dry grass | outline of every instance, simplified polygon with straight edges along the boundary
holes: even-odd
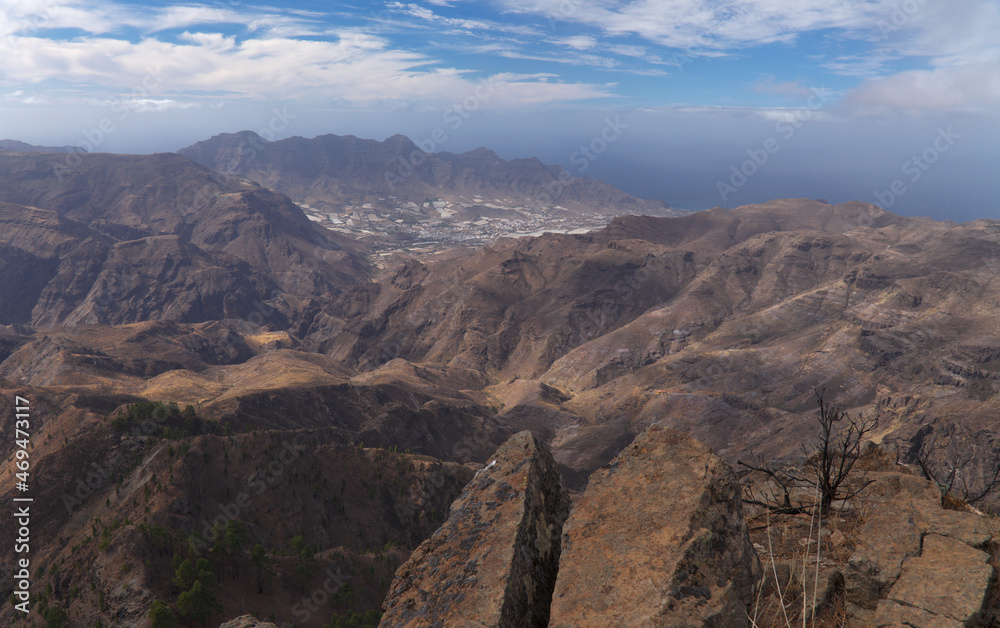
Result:
[[[860,498],[851,509],[840,512],[834,511],[821,520],[816,514],[773,514],[763,508],[753,507],[748,522],[751,540],[757,549],[763,566],[763,578],[759,584],[757,600],[750,614],[750,625],[754,628],[853,628],[847,613],[842,588],[828,586],[827,580],[834,571],[846,564],[855,549],[862,530],[871,513],[871,503]],[[829,591],[830,599],[824,600]]]
[[[788,516],[785,524],[774,524],[768,516],[762,535],[766,550],[761,557],[763,565],[763,577],[758,588],[758,597],[750,615],[750,623],[753,628],[791,628],[799,626],[803,628],[849,628],[845,601],[839,592],[828,599],[828,574],[823,572],[831,557],[823,554],[822,531],[817,516],[811,516],[807,525],[804,515]]]

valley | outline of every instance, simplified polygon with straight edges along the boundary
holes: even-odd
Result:
[[[499,199],[466,198],[460,196],[452,200],[430,198],[419,206],[411,201],[400,203],[396,197],[380,197],[372,203],[344,206],[342,213],[322,213],[305,204],[300,206],[309,218],[331,230],[346,234],[366,243],[382,257],[397,254],[417,254],[437,252],[460,246],[482,247],[501,237],[536,237],[546,233],[585,233],[605,226],[612,216],[575,213],[558,206],[544,208],[519,205],[507,198]]]
[[[930,433],[971,452],[985,474],[1000,448],[996,416],[1000,402],[1000,222],[955,223],[899,216],[863,202],[835,204],[798,198],[684,214],[592,181],[575,180],[542,209],[529,204],[560,173],[535,164],[513,164],[487,154],[438,157],[430,173],[389,193],[364,190],[390,163],[410,148],[399,138],[384,143],[336,138],[277,142],[246,165],[216,172],[184,155],[217,164],[240,154],[237,135],[171,155],[87,155],[69,175],[52,173],[53,152],[0,152],[0,426],[11,433],[15,395],[32,399],[37,526],[35,589],[45,592],[34,618],[56,605],[81,625],[145,625],[154,599],[188,614],[179,597],[193,586],[180,571],[185,559],[214,573],[212,622],[246,613],[318,628],[338,617],[377,613],[397,568],[447,517],[449,505],[502,444],[526,429],[548,448],[573,501],[586,491],[589,478],[651,425],[689,433],[730,463],[755,457],[801,464],[802,444],[814,433],[818,390],[850,412],[879,416],[874,442],[910,463]],[[353,167],[307,179],[280,164],[320,158]],[[304,615],[297,605],[332,575],[338,592]],[[14,443],[4,440],[0,490],[12,499]],[[19,625],[9,605],[0,612],[4,625]],[[14,522],[2,520],[0,534],[11,535]]]
[[[393,136],[381,143],[349,136],[326,135],[310,139],[296,137],[270,142],[250,131],[233,134],[222,134],[178,151],[200,164],[226,174],[244,177],[283,193],[295,200],[310,219],[333,231],[347,234],[369,245],[379,255],[432,253],[458,246],[481,246],[501,237],[537,236],[545,232],[577,233],[600,228],[616,215],[635,213],[670,216],[686,213],[672,210],[664,203],[632,197],[602,182],[583,177],[576,178],[559,166],[544,165],[536,159],[504,160],[485,147],[461,154],[426,153],[404,136]]]

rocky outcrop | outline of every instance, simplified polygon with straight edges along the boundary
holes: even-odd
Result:
[[[908,559],[904,562],[901,575],[890,591],[887,600],[880,602],[876,615],[876,624],[883,625],[895,615],[895,607],[901,606],[923,610],[945,620],[951,619],[962,625],[976,617],[981,609],[993,569],[988,563],[989,555],[958,540],[936,534],[928,534],[923,539],[920,555]]]
[[[398,570],[384,605],[385,613],[379,626],[397,628],[468,626],[514,628],[541,628],[547,625],[550,601],[560,555],[560,533],[569,508],[553,456],[526,430],[510,438],[472,480],[452,506],[448,521],[429,539],[422,543]]]
[[[251,615],[244,615],[225,622],[218,627],[221,628],[278,628],[274,623],[262,621],[257,619]]]
[[[642,434],[608,465],[595,473],[564,527],[562,557],[551,610],[550,628],[604,628],[611,626],[677,627],[697,626],[734,627],[745,625],[761,566],[749,540],[743,512],[740,483],[730,466],[702,444],[681,433],[654,426]]]
[[[873,473],[869,499],[877,500],[878,504],[859,533],[857,545],[846,570],[848,612],[861,622],[873,621],[879,627],[912,625],[945,627],[971,625],[982,615],[993,574],[989,553],[992,534],[985,520],[972,513],[941,509],[939,491],[921,477],[897,473]]]
[[[760,572],[759,560],[750,543],[744,519],[740,483],[732,469],[704,445],[681,433],[654,426],[642,434],[607,466],[595,473],[564,528],[567,506],[553,458],[529,432],[521,432],[505,443],[454,504],[448,522],[424,543],[398,571],[385,605],[381,627],[491,626],[517,628],[605,628],[609,626],[692,626],[733,627],[745,624]]]

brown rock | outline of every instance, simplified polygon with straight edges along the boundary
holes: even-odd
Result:
[[[848,603],[869,610],[882,609],[881,598],[899,599],[896,590],[903,582],[901,577],[907,565],[928,564],[923,560],[927,550],[927,540],[931,539],[931,547],[937,547],[942,539],[977,556],[987,556],[979,549],[986,549],[992,536],[985,522],[979,517],[970,513],[943,510],[940,505],[940,492],[926,480],[915,476],[896,473],[872,473],[870,477],[876,481],[869,489],[869,497],[879,498],[880,502],[858,535],[857,547],[849,562],[851,568],[845,573]],[[976,599],[962,602],[978,606],[982,601],[981,590]],[[990,569],[986,567],[987,579]]]
[[[220,625],[219,628],[278,628],[274,623],[259,620],[251,615],[242,615],[242,616],[235,618]]]
[[[921,556],[907,559],[903,566],[902,574],[889,593],[888,599],[907,606],[923,609],[935,615],[948,617],[964,624],[976,616],[982,606],[992,573],[992,567],[988,564],[989,556],[984,552],[973,548],[961,541],[935,534],[924,536]],[[883,615],[881,602],[876,620]]]
[[[964,628],[962,623],[952,619],[931,613],[923,609],[906,606],[890,600],[883,600],[879,604],[874,625],[878,628],[909,628],[916,626],[923,628]]]
[[[399,568],[384,605],[383,627],[478,627],[531,628],[546,626],[560,552],[560,535],[569,505],[553,458],[529,431],[518,433],[497,450],[489,463],[473,479],[453,505],[448,520]]]
[[[924,528],[937,534],[961,541],[972,547],[987,550],[992,534],[983,518],[970,513],[942,509],[928,504],[921,512]]]
[[[745,526],[739,481],[731,468],[704,445],[683,434],[654,426],[639,436],[607,466],[596,472],[564,527],[563,550],[549,624],[551,628],[629,626],[660,627],[703,626],[733,627],[745,625],[760,567]]]
[[[903,561],[908,557],[918,555],[920,551],[921,528],[918,523],[917,509],[911,501],[900,499],[883,502],[875,510],[858,535],[857,547],[849,562],[853,569],[848,578],[848,592],[849,600],[872,610],[886,588],[894,583],[901,573]]]

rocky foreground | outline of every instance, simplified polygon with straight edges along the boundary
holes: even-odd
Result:
[[[550,453],[528,432],[519,433],[501,447],[453,505],[449,519],[396,573],[380,626],[385,628],[483,626],[519,628],[714,627],[794,625],[802,614],[802,591],[810,625],[901,627],[997,626],[996,522],[974,513],[942,509],[941,493],[926,480],[906,472],[868,469],[863,476],[872,482],[866,492],[792,545],[801,519],[768,517],[767,545],[752,543],[753,513],[744,511],[742,484],[733,468],[692,437],[653,425],[595,475],[566,518],[566,499]],[[818,556],[809,538],[821,538]]]

